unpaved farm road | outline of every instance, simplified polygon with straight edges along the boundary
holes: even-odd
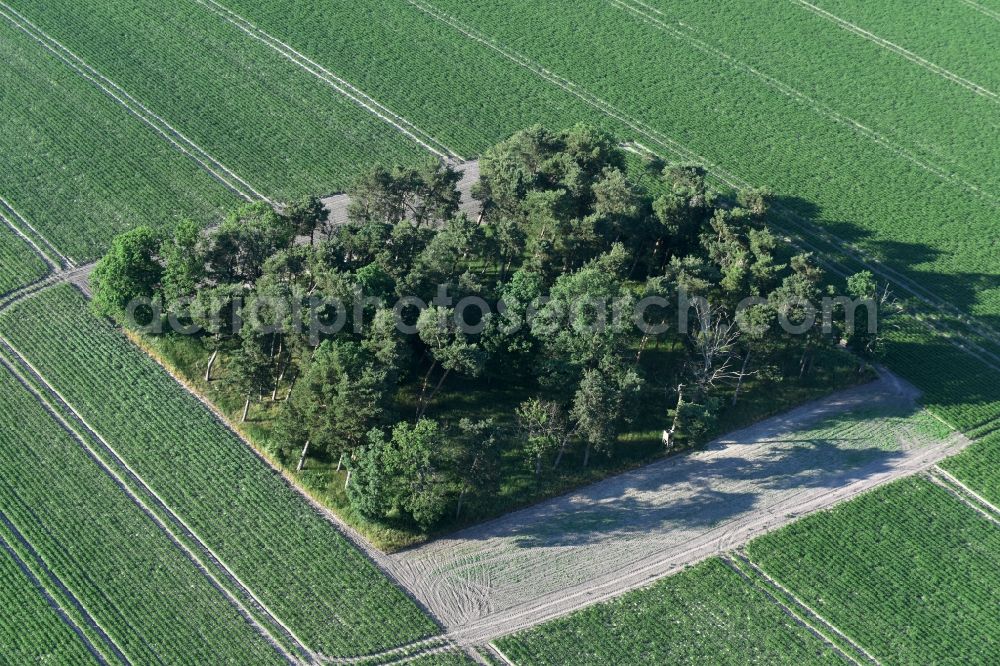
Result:
[[[386,569],[446,625],[450,639],[465,645],[482,643],[634,589],[712,555],[731,550],[802,515],[828,507],[887,481],[921,471],[964,447],[969,442],[957,433],[940,440],[941,425],[915,406],[917,390],[885,371],[877,381],[830,396],[719,439],[701,450],[675,456],[414,549],[378,558]]]

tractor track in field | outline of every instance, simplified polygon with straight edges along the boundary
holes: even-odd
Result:
[[[925,477],[931,482],[945,490],[957,500],[996,526],[1000,528],[1000,510],[974,492],[938,466],[934,466],[925,473]]]
[[[722,556],[723,562],[753,585],[759,583],[758,589],[762,589],[770,599],[791,617],[807,628],[819,638],[833,647],[844,658],[856,664],[866,662],[875,666],[881,666],[878,659],[857,642],[804,602],[788,588],[757,565],[741,548]],[[838,642],[846,645],[851,652],[845,651]],[[831,635],[837,638],[838,643],[830,639]]]
[[[958,75],[904,48],[805,0],[791,0],[817,15],[833,23],[844,30],[853,33],[922,67],[966,89],[995,103],[1000,103],[1000,95],[976,83]]]
[[[993,10],[973,0],[958,0],[963,4],[982,14],[995,20],[1000,21],[1000,11]]]
[[[736,70],[751,75],[779,93],[797,101],[820,116],[840,125],[888,150],[941,180],[954,183],[969,193],[987,200],[995,206],[1000,205],[1000,198],[972,183],[920,157],[873,129],[841,113],[775,77],[768,74],[716,47],[666,22],[664,13],[640,0],[605,0],[610,4],[633,15],[648,24],[681,42],[688,43],[701,52],[716,58]],[[694,32],[693,28],[685,25],[689,31]]]
[[[334,664],[349,665],[367,663],[401,664],[422,657],[458,649],[450,637],[442,633],[375,653],[351,657],[331,657],[313,651],[286,626],[194,531],[129,465],[114,449],[9,341],[0,335],[0,365],[16,379],[60,426],[83,447],[88,455],[192,563],[211,585],[231,603],[245,620],[289,663]],[[344,536],[391,580],[399,584],[386,562],[387,557],[328,509],[300,491],[300,495],[331,522]],[[267,465],[286,478],[293,489],[298,489],[287,474],[254,449],[214,405],[185,385],[180,385],[190,393]],[[291,654],[275,636],[276,630],[304,659]],[[111,460],[106,460],[90,443],[99,446]],[[271,628],[266,627],[257,616],[262,616]],[[225,578],[235,591],[218,579]],[[24,373],[16,367],[15,363],[23,367]],[[50,395],[47,399],[42,393],[42,389]],[[419,600],[411,597],[419,605]]]
[[[223,595],[248,623],[256,630],[291,664],[299,662],[271,632],[275,629],[303,655],[310,659],[315,656],[295,634],[277,618],[194,531],[128,464],[117,452],[41,374],[29,361],[4,338],[0,335],[0,348],[8,358],[0,357],[0,364],[36,399],[49,415],[80,445],[95,464],[106,473],[127,498],[131,500],[188,559],[219,593]],[[272,627],[267,629],[255,615],[261,615]],[[213,572],[213,568],[228,581],[228,586]],[[202,553],[200,557],[185,541],[189,542]],[[98,445],[105,453],[99,453],[91,443]],[[49,394],[48,399],[42,394],[43,390]],[[18,369],[15,364],[20,365],[24,371]]]
[[[795,610],[791,604],[781,599],[778,595],[780,590],[768,584],[763,580],[744,571],[733,554],[727,553],[719,555],[720,560],[733,572],[741,577],[747,585],[758,590],[774,605],[778,607],[782,612],[794,622],[805,629],[817,639],[828,646],[844,660],[856,666],[861,666],[860,662],[843,649],[811,621]]]
[[[31,545],[23,536],[4,513],[0,510],[0,521],[35,561],[42,573],[76,611],[92,631],[96,633],[121,663],[127,665],[131,663],[76,597],[72,594],[61,580],[50,570]],[[50,590],[9,543],[4,535],[0,533],[0,548],[11,558],[22,573],[40,593],[48,605],[73,632],[99,664],[110,663],[94,644],[75,620],[71,618],[63,605],[55,598]]]
[[[9,201],[0,196],[0,216],[18,235],[27,240],[32,247],[45,262],[57,270],[60,268],[71,269],[77,265],[74,261],[60,252],[56,246],[42,234],[22,215],[17,211]],[[47,247],[51,253],[57,257],[59,262],[53,261],[46,251],[42,250],[33,239],[28,238],[24,230],[26,229],[36,236],[39,242]],[[62,266],[57,265],[61,262]]]
[[[341,95],[406,136],[423,148],[441,159],[451,161],[461,159],[458,154],[432,135],[376,100],[368,94],[294,48],[286,42],[280,40],[216,0],[192,0],[252,38],[264,44],[298,67],[331,87]]]
[[[195,162],[198,166],[230,191],[248,201],[257,199],[275,203],[254,188],[241,177],[212,156],[165,120],[151,110],[116,83],[104,75],[12,7],[0,0],[0,15],[32,39],[122,107],[131,115],[146,125],[178,151]]]

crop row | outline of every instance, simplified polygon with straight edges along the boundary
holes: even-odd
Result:
[[[97,664],[96,659],[91,655],[69,626],[49,603],[44,595],[20,568],[9,552],[0,547],[0,605],[5,610],[0,615],[0,662],[12,664],[43,663],[54,663],[72,665]]]
[[[750,585],[718,559],[713,558],[644,589],[629,593],[612,601],[588,607],[573,614],[497,641],[504,654],[517,663],[525,665],[586,664],[667,664],[690,663],[735,664],[759,663],[764,664],[841,663],[834,652],[787,616],[758,589]]]
[[[47,271],[47,266],[41,258],[0,219],[0,296],[36,280],[45,275]]]
[[[1,372],[0,380],[6,407],[0,418],[0,501],[2,513],[55,578],[63,583],[131,663],[280,663],[280,657],[174,545],[85,453],[80,443],[58,425],[8,371]]]
[[[96,258],[116,234],[137,224],[165,225],[187,215],[204,221],[234,202],[232,195],[194,164],[173,149],[126,112],[0,16],[0,99],[4,120],[0,128],[0,149],[5,161],[0,174],[0,194],[65,253],[79,260]]]
[[[1000,5],[993,1],[993,10],[986,6],[991,0],[982,1],[918,4],[901,0],[882,0],[878,3],[871,3],[864,0],[811,0],[813,4],[922,56],[945,68],[995,91],[1000,91],[1000,76],[990,56],[1000,51],[1000,33],[995,28],[994,21],[1000,20]]]
[[[941,466],[956,476],[966,485],[996,506],[1000,506],[1000,430],[971,445],[966,451],[943,462]]]
[[[791,590],[806,604],[886,664],[931,663],[996,663],[1000,656],[1000,618],[995,611],[1000,605],[1000,532],[990,522],[953,498],[947,491],[922,479],[906,479],[875,491],[826,512],[811,516],[748,544],[748,555],[771,575]]]
[[[798,90],[816,102],[815,114],[840,114],[863,125],[910,152],[987,191],[995,198],[1000,194],[1000,151],[994,141],[983,141],[983,126],[1000,115],[999,99],[979,95],[934,72],[838,26],[800,3],[787,0],[724,0],[707,7],[695,0],[598,0],[617,3],[674,27],[681,21],[685,27],[675,29],[679,39],[699,40],[760,72],[758,79],[774,78]]]
[[[11,0],[9,4],[42,30],[146,105],[200,147],[269,196],[279,200],[342,190],[361,165],[375,158],[383,161],[413,163],[426,159],[429,154],[401,133],[299,67],[191,0],[102,0],[82,5],[72,0]]]
[[[565,92],[542,83],[533,74],[512,66],[501,56],[461,37],[403,2],[392,0],[274,2],[258,0],[219,0],[221,4],[355,84],[466,156],[476,155],[498,141],[537,122],[559,128],[596,117],[589,108]],[[600,123],[616,129],[618,124]]]
[[[974,432],[978,428],[1000,418],[1000,374],[984,363],[910,318],[900,317],[882,324],[891,329],[888,335],[886,363],[897,372],[923,390],[922,402],[933,412],[963,432]]]
[[[434,634],[438,630],[409,599],[283,480],[153,362],[104,322],[89,315],[85,301],[71,287],[58,287],[15,307],[0,318],[0,330],[87,421],[252,591],[312,649],[331,656],[351,656],[374,652]]]

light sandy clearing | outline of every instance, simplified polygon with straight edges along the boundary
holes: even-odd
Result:
[[[671,458],[405,552],[382,559],[387,569],[445,624],[451,637],[463,643],[482,642],[640,586],[713,554],[731,550],[806,513],[822,509],[892,479],[923,470],[968,444],[959,434],[940,440],[932,434],[941,427],[930,415],[915,408],[916,390],[887,372],[879,381],[830,396],[720,439],[701,450]]]

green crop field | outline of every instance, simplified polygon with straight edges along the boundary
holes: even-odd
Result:
[[[70,0],[17,0],[9,3],[40,29],[109,78],[266,196],[286,200],[307,194],[323,194],[341,190],[362,163],[374,155],[386,161],[415,163],[430,156],[423,148],[316,77],[191,0],[141,1],[102,0],[84,5]]]
[[[87,455],[81,445],[44,412],[41,406],[5,369],[0,375],[5,408],[0,416],[0,502],[3,539],[10,544],[18,542],[14,529],[56,579],[86,608],[130,663],[280,663],[279,656],[173,544]]]
[[[890,334],[886,360],[887,364],[923,390],[923,402],[933,412],[957,428],[975,437],[998,425],[1000,418],[1000,373],[947,341],[944,337],[935,335],[913,320],[904,318],[897,322],[901,325]]]
[[[668,24],[685,26],[673,40],[681,43],[699,41],[759,72],[755,78],[775,89],[781,82],[790,95],[794,89],[798,106],[811,109],[812,115],[847,124],[849,119],[868,129],[871,142],[882,136],[884,149],[892,146],[942,170],[971,186],[995,196],[1000,190],[996,169],[1000,156],[994,143],[983,140],[983,120],[996,116],[996,99],[976,93],[858,34],[841,29],[828,15],[817,14],[807,0],[725,0],[706,7],[695,0],[628,0],[624,4],[636,9],[635,17],[648,16]],[[961,40],[973,50],[980,31]],[[983,63],[991,51],[984,43],[978,51]],[[974,73],[963,68],[959,71],[975,79]],[[893,96],[883,94],[891,87]],[[822,58],[809,56],[821,52]]]
[[[953,474],[976,492],[995,505],[1000,506],[1000,433],[993,433],[974,444],[961,454],[945,461],[941,466]]]
[[[0,617],[0,662],[13,664],[40,663],[65,664],[74,666],[100,663],[77,638],[72,629],[49,603],[43,593],[29,578],[6,549],[0,549],[0,602],[4,610]]]
[[[497,641],[502,651],[517,664],[529,665],[590,664],[665,664],[694,663],[732,664],[840,664],[840,658],[818,639],[787,616],[762,593],[717,559],[710,559],[684,572],[670,577],[648,588],[628,594],[610,602],[589,607],[572,615]]]
[[[311,648],[331,656],[352,656],[378,651],[437,633],[436,626],[285,482],[152,361],[107,324],[88,314],[86,302],[69,286],[52,289],[5,312],[0,318],[0,333],[18,349],[160,497],[185,520],[230,569]]]
[[[0,150],[5,162],[0,174],[0,195],[60,249],[75,259],[93,259],[105,249],[114,235],[139,223],[164,226],[186,215],[205,222],[237,201],[233,195],[125,110],[0,16],[0,99],[5,122],[0,127]]]
[[[863,0],[813,0],[813,4],[913,52],[917,53],[939,65],[995,91],[1000,90],[1000,75],[991,56],[1000,50],[1000,32],[990,28],[993,21],[1000,20],[1000,4],[990,0],[975,0],[935,3],[914,3],[903,0],[882,0],[875,4]]]
[[[108,323],[91,314],[84,297],[66,284],[17,300],[10,294],[45,277],[56,263],[67,269],[99,258],[115,235],[144,223],[163,231],[185,217],[207,227],[243,198],[280,202],[341,191],[371,166],[476,158],[495,143],[535,123],[558,129],[584,122],[616,134],[635,153],[706,166],[712,184],[727,190],[761,186],[775,193],[770,223],[838,280],[868,268],[890,283],[907,310],[886,322],[884,364],[923,391],[921,402],[933,416],[978,442],[939,465],[988,502],[1000,501],[1000,0],[953,0],[942,3],[847,0],[89,0],[0,0],[0,359],[0,412],[0,663],[272,663],[286,651],[316,651],[305,661],[407,659],[406,644],[442,634],[442,629],[324,516],[202,404]],[[927,479],[902,480],[758,538],[746,547],[750,560],[882,663],[1000,663],[1000,534],[994,524]],[[734,663],[827,663],[841,660],[833,649],[787,615],[764,591],[714,557],[652,586],[500,639],[496,644],[517,664]],[[470,663],[459,650],[419,656],[445,646],[443,637],[416,646],[411,663],[446,666]]]
[[[31,249],[28,245],[0,220],[0,296],[42,277],[47,271],[48,267]]]
[[[905,479],[826,512],[814,515],[748,544],[748,555],[813,609],[886,664],[943,663],[994,664],[1000,657],[1000,533],[994,524],[954,499],[947,491],[922,479]]]
[[[447,652],[416,658],[406,662],[412,666],[470,666],[476,663],[462,653],[458,652]]]

